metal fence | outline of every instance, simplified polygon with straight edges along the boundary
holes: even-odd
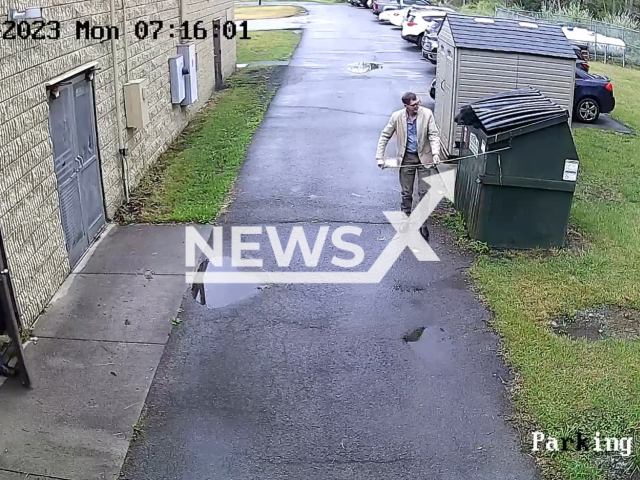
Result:
[[[598,21],[572,17],[550,12],[538,12],[496,7],[495,17],[502,18],[556,24],[563,26],[584,28],[594,33],[593,40],[588,42],[589,50],[591,58],[609,63],[615,63],[624,66],[640,66],[640,31]],[[625,47],[614,44],[601,37],[617,38],[625,42]]]

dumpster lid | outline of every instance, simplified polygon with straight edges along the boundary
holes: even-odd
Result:
[[[493,135],[535,124],[540,128],[545,126],[567,121],[570,116],[567,111],[546,97],[536,89],[530,87],[521,89],[504,92],[481,100],[462,107],[455,120],[460,125],[472,126],[483,131],[488,135]]]

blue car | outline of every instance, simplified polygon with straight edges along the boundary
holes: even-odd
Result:
[[[597,121],[601,113],[610,113],[615,107],[615,98],[613,92],[613,87],[609,78],[601,75],[587,73],[583,69],[576,68],[576,76],[574,96],[574,118],[579,121],[585,123],[593,123]]]
[[[576,77],[575,81],[574,98],[574,119],[583,123],[592,123],[596,122],[602,113],[610,113],[615,107],[615,98],[613,92],[613,87],[610,79],[604,76],[595,74],[591,74],[586,71],[580,66],[576,64],[575,73]],[[436,88],[436,79],[434,78],[430,87],[430,97],[435,100]]]

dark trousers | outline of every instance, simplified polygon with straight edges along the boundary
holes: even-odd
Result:
[[[422,200],[428,192],[429,186],[423,179],[427,177],[428,170],[421,163],[417,154],[406,152],[402,164],[403,168],[399,168],[399,177],[402,190],[402,198],[401,209],[405,214],[410,215],[412,211],[413,202],[414,186],[417,179],[418,182],[418,203]]]

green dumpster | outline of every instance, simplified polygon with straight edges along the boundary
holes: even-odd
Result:
[[[494,248],[525,249],[563,247],[578,173],[579,160],[570,129],[568,112],[532,88],[507,92],[478,101],[462,108],[455,121],[462,126],[461,148],[455,187],[455,206],[462,214],[470,238],[484,242]]]

